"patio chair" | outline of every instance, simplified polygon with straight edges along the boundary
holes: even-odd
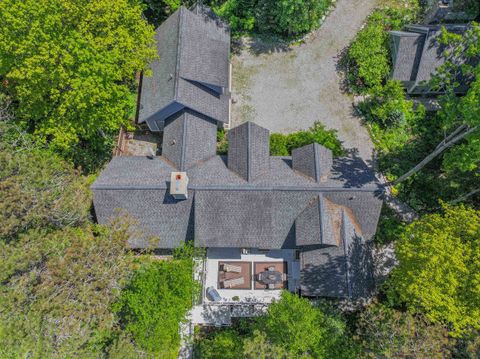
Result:
[[[274,266],[270,266],[269,268],[268,266],[268,271],[275,271],[275,267]]]
[[[224,263],[226,264],[223,264],[223,270],[224,272],[241,273],[242,268],[239,266],[228,264]]]
[[[224,288],[232,288],[232,287],[244,284],[244,278],[242,277],[238,277],[240,278],[235,278],[224,280],[223,283]]]
[[[275,289],[275,284],[271,283],[267,285],[268,289]]]

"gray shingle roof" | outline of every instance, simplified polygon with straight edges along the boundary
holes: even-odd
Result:
[[[188,110],[184,110],[177,113],[166,121],[163,134],[162,155],[173,163],[179,171],[184,171],[193,166],[216,155],[216,138],[217,126],[214,121],[206,117]]]
[[[312,178],[318,183],[330,173],[333,162],[333,158],[332,151],[316,143],[308,145],[292,150],[292,165],[294,169]]]
[[[323,195],[319,195],[312,201],[307,206],[301,214],[295,219],[296,243],[297,246],[308,246],[313,245],[320,246],[339,246],[339,238],[335,230],[338,225],[337,223],[339,219],[339,211],[335,211],[331,202],[325,199]]]
[[[196,14],[181,6],[177,11],[173,14],[156,30],[157,50],[160,59],[153,62],[150,67],[153,76],[143,76],[140,95],[139,122],[147,122],[152,130],[157,130],[157,122],[161,122],[178,111],[186,107],[221,122],[228,122],[229,98],[229,60],[230,38],[229,28],[222,22],[212,19],[202,13]]]
[[[362,237],[361,233],[355,221],[347,211],[342,210],[341,215],[341,242],[338,247],[334,246],[311,250],[306,250],[302,252],[300,256],[301,268],[301,294],[307,296],[336,297],[350,297],[355,298],[368,296],[374,286],[371,251],[368,245]]]
[[[425,86],[432,78],[438,68],[445,63],[446,59],[444,55],[447,46],[440,44],[438,37],[441,35],[441,30],[443,26],[451,33],[464,34],[470,25],[464,24],[446,24],[444,25],[411,25],[405,27],[405,31],[394,31],[390,32],[392,43],[392,59],[393,63],[392,76],[393,79],[402,81],[407,87],[409,93],[418,93],[420,86]]]
[[[269,131],[251,122],[246,122],[228,132],[229,145],[228,156],[228,165],[229,169],[235,172],[244,179],[248,181],[252,181],[261,175],[268,172],[270,167],[269,138]]]
[[[330,213],[330,203],[347,208],[357,220],[368,240],[375,232],[382,202],[380,194],[381,188],[373,177],[365,183],[356,182],[355,187],[349,176],[339,175],[318,183],[290,168],[291,159],[283,157],[271,157],[270,170],[253,181],[248,182],[229,170],[224,157],[215,156],[187,170],[189,178],[189,189],[195,198],[195,229],[199,234],[197,245],[216,246],[220,243],[217,233],[232,233],[222,236],[222,246],[249,246],[263,248],[295,248],[301,244],[295,242],[295,223],[303,211],[321,194],[325,204],[325,215],[329,217],[325,222],[324,231],[325,243],[333,243],[331,228],[338,214]],[[154,212],[160,216],[170,211],[174,206],[165,205],[149,207],[141,191],[167,191],[171,172],[177,170],[170,162],[162,157],[151,159],[143,157],[114,157],[92,186],[94,192],[107,192],[117,200],[106,203],[101,203],[105,197],[94,198],[94,203],[100,222],[104,223],[114,212],[114,205],[122,208],[122,190],[131,190],[136,192],[131,201],[137,202],[133,216],[147,217]],[[249,227],[243,229],[241,213],[254,213],[257,220],[248,221]],[[260,201],[267,218],[251,210],[255,206],[256,201]],[[265,228],[272,228],[269,238],[259,234],[255,240],[249,232],[262,233]],[[357,163],[348,159],[336,159],[342,164],[338,167],[348,170],[346,163]],[[190,212],[185,212],[183,217],[175,217],[180,221],[188,222],[192,220]],[[182,234],[178,234],[178,243],[186,239]],[[157,227],[148,228],[148,233],[155,233]],[[220,226],[224,230],[213,230],[210,226]],[[307,242],[301,236],[296,238],[303,244]],[[230,213],[230,216],[219,216],[220,213]],[[320,232],[320,219],[316,223]],[[268,196],[271,200],[263,200]],[[245,241],[242,245],[241,238]]]

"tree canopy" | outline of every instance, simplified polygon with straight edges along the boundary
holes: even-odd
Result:
[[[193,265],[191,256],[177,256],[175,260],[161,261],[152,261],[143,265],[135,271],[131,280],[123,291],[119,300],[114,307],[126,332],[130,334],[138,347],[161,358],[177,358],[180,343],[179,324],[185,321],[185,316],[192,305],[192,301],[199,289],[198,282],[193,280]]]
[[[423,312],[430,321],[449,325],[451,332],[456,335],[480,328],[480,212],[473,209],[461,206],[448,206],[444,205],[444,214],[438,213],[427,215],[407,227],[405,232],[396,245],[396,254],[400,264],[393,271],[391,277],[387,283],[387,289],[389,300],[398,305],[405,304],[410,311],[417,312]]]
[[[136,0],[101,0],[97,1],[77,0],[28,0],[24,1],[7,0],[0,2],[0,73],[3,91],[10,95],[15,104],[17,121],[38,139],[64,154],[74,157],[79,143],[95,149],[106,141],[105,137],[118,130],[120,124],[125,124],[132,106],[129,96],[136,72],[145,68],[148,61],[154,58],[153,39],[153,28],[141,18],[142,6]]]
[[[270,359],[285,358],[352,358],[357,354],[357,348],[349,338],[348,331],[345,321],[338,315],[314,306],[307,299],[301,298],[285,290],[280,299],[269,306],[266,315],[258,317],[251,323],[246,322],[233,329],[216,332],[198,341],[198,353],[201,358],[266,358]]]

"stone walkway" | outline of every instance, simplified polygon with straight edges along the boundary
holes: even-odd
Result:
[[[310,127],[316,121],[321,121],[326,127],[338,130],[338,135],[345,148],[357,153],[366,162],[371,164],[373,148],[368,132],[356,115],[350,97],[342,92],[342,80],[337,70],[341,53],[350,43],[376,4],[376,0],[338,0],[335,8],[328,16],[320,28],[309,36],[303,44],[287,47],[280,44],[268,43],[255,39],[246,40],[239,54],[233,56],[233,98],[235,103],[232,107],[232,127],[249,120],[276,132],[289,132]]]

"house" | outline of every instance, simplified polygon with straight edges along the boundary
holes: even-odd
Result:
[[[122,210],[137,220],[138,234],[129,240],[133,248],[153,247],[167,251],[191,240],[196,247],[207,248],[205,287],[212,286],[218,288],[222,295],[247,293],[266,296],[276,289],[285,288],[313,297],[357,298],[367,296],[373,288],[372,261],[368,244],[375,233],[382,204],[382,189],[370,168],[357,157],[334,158],[330,150],[318,144],[312,144],[294,150],[291,157],[270,156],[268,130],[248,121],[228,132],[229,147],[227,156],[216,155],[216,131],[220,123],[225,123],[227,114],[223,102],[228,96],[229,78],[226,74],[228,54],[222,46],[199,50],[198,43],[215,38],[213,31],[219,32],[218,41],[224,42],[225,26],[201,11],[192,12],[182,7],[157,30],[157,35],[167,33],[165,27],[187,28],[201,24],[203,35],[194,42],[183,39],[187,32],[177,31],[159,37],[159,41],[181,45],[182,50],[174,56],[180,69],[158,62],[152,63],[153,77],[143,80],[140,103],[145,104],[140,117],[163,138],[161,156],[115,156],[92,185],[95,211],[99,223],[107,223]],[[175,86],[187,86],[194,94],[188,98],[173,94]],[[226,59],[213,61],[223,64],[220,69],[207,63],[213,55],[210,50]],[[160,90],[169,74],[173,75],[174,86],[167,91]],[[182,105],[165,111],[173,99]],[[192,45],[198,56],[183,56],[183,52],[193,54]],[[160,53],[166,45],[158,44]],[[209,108],[218,105],[220,110]]]
[[[444,22],[456,22],[473,21],[478,16],[480,8],[477,0],[425,0],[424,3],[425,12],[424,17],[424,24],[430,24]]]
[[[445,52],[448,46],[440,44],[439,37],[441,34],[442,25],[410,25],[405,27],[404,31],[390,31],[392,61],[393,67],[391,75],[392,79],[401,81],[410,95],[435,94],[440,93],[431,87],[430,81],[438,68],[445,63],[446,59]],[[449,24],[443,26],[450,32],[460,34],[464,34],[470,25],[465,24]],[[465,79],[459,78],[460,85],[455,91],[460,94],[467,92],[468,87],[465,82]]]

